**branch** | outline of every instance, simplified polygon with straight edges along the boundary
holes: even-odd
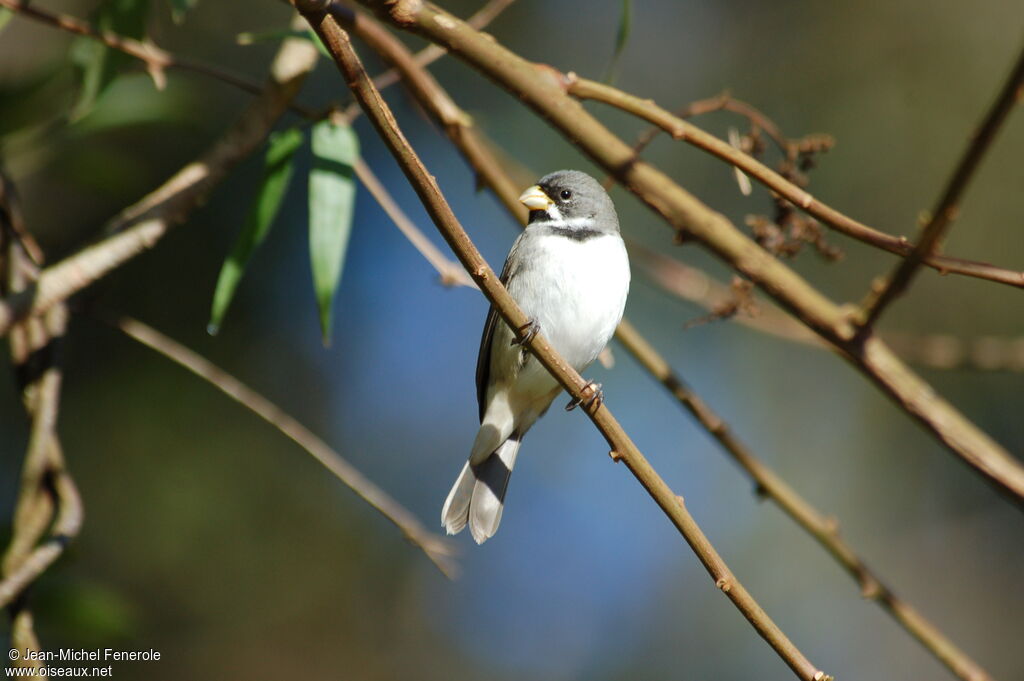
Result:
[[[815,198],[809,193],[748,154],[675,115],[648,99],[643,99],[606,85],[580,77],[571,72],[563,77],[565,90],[577,98],[596,100],[623,110],[656,125],[676,139],[684,141],[713,155],[738,168],[807,213],[850,237],[895,254],[907,257],[913,252],[913,247],[906,238],[892,236],[868,226],[843,214]],[[1005,269],[988,264],[933,254],[929,254],[920,261],[940,272],[972,276],[1017,287],[1024,288],[1024,272]]]
[[[1008,115],[1021,98],[1024,86],[1024,49],[979,129],[971,137],[968,147],[947,184],[918,242],[906,259],[899,263],[888,280],[886,285],[864,312],[861,324],[863,328],[871,327],[889,304],[907,288],[921,264],[934,255],[942,238],[959,212],[960,199]]]
[[[438,228],[492,304],[522,341],[526,340],[518,329],[527,323],[526,317],[479,253],[455,217],[432,176],[426,170],[398,127],[389,108],[373,85],[352,48],[348,36],[325,10],[325,3],[310,2],[297,4],[333,56],[343,76],[418,194]],[[802,655],[734,577],[686,509],[684,504],[650,466],[642,454],[603,404],[592,404],[585,410],[611,446],[613,458],[624,462],[683,535],[722,590],[801,679],[821,681],[825,676]],[[525,343],[554,378],[575,398],[586,398],[588,384],[559,356],[542,336],[538,335]]]
[[[360,157],[355,164],[355,174],[395,225],[406,237],[416,249],[435,269],[441,277],[441,283],[447,286],[465,286],[477,289],[475,284],[462,268],[448,258],[436,247],[404,212],[365,162]]]
[[[265,397],[208,360],[152,328],[134,319],[124,317],[119,319],[102,318],[105,322],[118,329],[131,338],[192,372],[259,416],[305,450],[361,498],[396,526],[410,542],[420,548],[442,573],[451,578],[457,574],[457,567],[451,557],[452,548],[449,542],[425,529],[415,517],[388,494],[367,478],[321,439],[290,415]]]
[[[858,338],[848,310],[834,304],[789,268],[763,250],[720,214],[713,211],[653,166],[635,156],[630,146],[614,135],[565,92],[566,76],[549,66],[531,64],[502,46],[492,37],[478,33],[453,16],[426,2],[359,0],[363,4],[375,8],[387,21],[441,44],[495,81],[537,112],[677,230],[691,236],[764,291],[816,333],[839,348],[844,355],[953,452],[1020,503],[1024,498],[1024,467],[992,439],[936,394],[935,390],[906,367],[881,340],[873,335]]]
[[[771,500],[809,534],[841,565],[860,587],[863,596],[874,601],[893,616],[898,622],[956,675],[965,681],[991,681],[989,674],[968,656],[911,605],[897,597],[861,559],[839,534],[839,522],[834,518],[825,516],[813,507],[755,455],[732,431],[726,422],[707,405],[671,368],[665,359],[647,342],[629,322],[623,321],[619,326],[616,337],[650,374],[664,386],[676,399],[721,446],[755,483],[758,493]]]
[[[34,286],[24,292],[3,299],[0,303],[0,336],[6,334],[13,324],[29,316],[38,315],[98,280],[134,257],[152,248],[173,227],[181,223],[234,166],[258,148],[297,92],[305,77],[316,63],[317,51],[308,40],[292,39],[285,41],[272,63],[270,82],[214,146],[196,161],[187,165],[151,194],[125,210],[107,226],[111,236],[43,270]]]
[[[12,621],[10,645],[21,650],[41,650],[25,591],[63,552],[70,540],[78,534],[83,520],[82,504],[76,487],[65,467],[56,428],[60,400],[61,372],[56,360],[57,346],[65,331],[66,308],[58,304],[42,318],[34,318],[18,324],[12,331],[10,342],[11,355],[25,407],[31,419],[30,437],[22,469],[18,497],[13,516],[11,539],[0,566],[0,607],[8,607]],[[18,206],[12,202],[13,188],[4,180],[5,185],[0,208],[0,250],[3,278],[0,289],[16,291],[24,289],[38,273],[13,223],[22,221]],[[40,667],[39,661],[15,661],[15,667]]]
[[[963,339],[940,333],[914,333],[888,330],[878,333],[903,360],[929,369],[948,370],[966,368],[982,371],[1024,372],[1024,336],[983,336]],[[677,298],[697,305],[713,313],[736,304],[736,294],[731,287],[713,278],[705,271],[649,249],[636,242],[627,242],[631,262],[662,290]],[[762,298],[756,296],[753,300],[755,311],[747,313],[740,312],[730,317],[730,321],[779,339],[823,349],[835,349],[789,315]]]

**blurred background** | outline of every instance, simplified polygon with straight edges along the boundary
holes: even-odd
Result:
[[[86,522],[81,537],[32,592],[43,646],[155,648],[162,661],[116,665],[118,679],[242,678],[441,679],[788,679],[791,673],[718,591],[674,529],[625,469],[611,464],[602,438],[582,414],[554,409],[525,440],[499,535],[481,547],[457,536],[462,578],[449,582],[387,522],[279,433],[186,371],[88,318],[74,318],[65,348],[66,385],[59,425],[67,457],[85,500]],[[287,201],[268,241],[256,255],[218,337],[205,333],[216,276],[254,196],[261,163],[258,153],[223,183],[181,229],[82,296],[106,309],[136,316],[202,353],[289,410],[432,528],[477,428],[473,373],[486,300],[471,289],[447,289],[361,188],[335,316],[334,343],[321,345],[308,262],[303,152]],[[846,213],[889,233],[913,235],[918,214],[931,206],[1021,46],[1024,5],[1012,0],[973,3],[927,0],[855,3],[654,0],[634,3],[632,36],[623,53],[618,84],[671,108],[727,90],[764,110],[792,137],[824,131],[838,140],[813,173],[812,193]],[[627,314],[752,448],[816,506],[839,517],[844,535],[878,573],[999,679],[1024,679],[1024,516],[835,355],[773,339],[728,322],[683,328],[705,310],[667,297],[636,266]],[[236,116],[249,96],[200,76],[171,71],[164,93],[133,63],[82,119],[66,124],[77,84],[68,35],[15,17],[0,35],[0,130],[4,164],[22,193],[27,223],[53,261],[89,243],[107,220],[201,152]],[[740,579],[810,660],[838,678],[953,678],[859,589],[819,547],[774,506],[757,501],[750,482],[624,351],[615,347],[615,367],[590,369],[620,421],[687,505]],[[953,255],[1024,269],[1024,112],[1016,111],[976,177],[946,246]],[[487,29],[527,58],[600,79],[614,51],[620,3],[519,0]],[[1024,336],[1024,300],[1017,289],[927,270],[883,319],[882,329],[917,334]],[[249,3],[240,17],[236,5],[201,0],[178,27],[163,3],[153,3],[150,35],[162,48],[262,78],[275,45],[236,46],[236,33],[282,28],[290,13],[280,2]],[[445,57],[431,70],[513,160],[540,174],[565,166],[597,172],[577,151],[517,102],[458,61]],[[475,192],[473,174],[398,86],[385,93],[406,131],[492,267],[499,267],[519,229],[490,195]],[[921,369],[932,385],[1013,453],[1024,453],[1024,373]],[[659,138],[646,155],[704,201],[740,225],[748,214],[771,212],[764,191],[743,197],[729,168],[688,146]],[[860,301],[872,276],[889,271],[893,257],[829,233],[846,257],[836,265],[806,250],[791,265],[837,301]],[[0,512],[8,528],[28,431],[8,362],[0,372]],[[664,225],[620,188],[612,192],[628,237],[728,281],[729,272],[694,245],[674,246]],[[433,240],[445,247],[374,133],[362,118],[356,125],[365,159]],[[298,99],[312,108],[347,99],[342,80],[323,60]],[[598,104],[586,105],[629,141],[645,126]],[[51,0],[38,6],[87,18],[96,3]],[[698,122],[720,137],[744,121],[720,112]],[[467,17],[479,2],[445,0],[444,7]]]

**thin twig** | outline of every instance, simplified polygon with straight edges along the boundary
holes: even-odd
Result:
[[[512,329],[525,328],[526,317],[479,253],[455,217],[437,185],[401,132],[390,110],[374,86],[354,51],[348,36],[329,14],[323,13],[324,5],[299,3],[299,7],[330,51],[345,79],[410,181],[438,228],[492,304]],[[730,571],[687,511],[683,503],[652,468],[604,404],[593,404],[585,410],[613,449],[615,458],[624,462],[681,532],[719,586],[801,679],[820,681],[826,676],[810,663],[777,627]],[[525,343],[545,367],[574,398],[585,398],[587,382],[559,356],[542,336],[538,335]],[[525,341],[523,334],[517,331],[515,335]]]
[[[566,92],[567,76],[552,67],[531,63],[432,4],[405,0],[358,0],[397,27],[417,33],[448,48],[452,54],[468,62],[533,109],[632,192],[676,230],[695,239],[776,300],[783,307],[820,336],[837,346],[852,364],[867,375],[903,409],[936,436],[949,449],[1018,503],[1024,503],[1024,465],[943,399],[927,383],[914,373],[876,336],[858,337],[848,309],[836,305],[784,264],[766,252],[719,213],[712,210],[655,167],[635,155],[631,147],[608,130]]]
[[[959,213],[961,197],[1010,112],[1021,101],[1024,84],[1024,49],[1011,72],[980,126],[971,137],[968,146],[948,182],[919,240],[907,257],[896,266],[883,289],[876,295],[870,296],[871,302],[863,314],[861,324],[863,328],[872,327],[886,307],[909,286],[920,265],[937,252],[940,241]]]
[[[599,101],[631,113],[663,129],[675,139],[691,144],[733,165],[789,201],[795,206],[850,237],[892,253],[906,257],[912,253],[914,246],[904,237],[895,237],[868,226],[830,207],[758,160],[666,110],[649,99],[642,99],[613,87],[570,74],[562,75],[565,90],[577,98]],[[929,254],[920,261],[940,272],[972,276],[1018,287],[1024,288],[1024,272],[1011,270],[984,263],[933,254]]]
[[[433,266],[440,276],[442,284],[449,286],[465,286],[476,289],[476,285],[463,269],[444,255],[426,236],[404,212],[369,167],[362,159],[357,159],[355,166],[355,172],[358,178],[397,227],[424,258]]]
[[[491,0],[466,19],[466,23],[480,31],[487,26],[516,0]],[[446,54],[447,50],[436,44],[430,43],[412,57],[418,65],[425,68]],[[401,80],[400,72],[396,68],[391,68],[377,76],[373,80],[375,85],[382,90]],[[357,102],[353,102],[343,113],[352,120],[362,112]]]
[[[452,548],[449,542],[425,529],[412,513],[366,477],[321,439],[297,420],[268,399],[208,360],[163,334],[135,319],[124,317],[116,319],[103,317],[103,321],[118,329],[133,339],[192,372],[256,414],[305,450],[361,498],[396,526],[410,542],[420,548],[435,565],[449,578],[457,575],[457,566],[452,558]]]
[[[669,392],[721,446],[755,483],[758,493],[771,500],[817,541],[847,572],[859,586],[864,597],[876,602],[956,675],[965,681],[984,681],[992,678],[976,663],[912,606],[895,595],[863,561],[840,535],[838,521],[819,512],[755,455],[732,431],[728,424],[705,403],[671,368],[667,362],[638,332],[628,321],[622,321],[615,336],[649,373],[665,387]]]

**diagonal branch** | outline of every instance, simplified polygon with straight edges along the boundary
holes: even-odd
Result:
[[[706,404],[671,368],[668,363],[638,332],[630,323],[624,320],[619,326],[616,337],[638,361],[715,439],[756,484],[758,493],[771,500],[819,543],[847,572],[858,584],[864,597],[874,601],[887,612],[957,676],[965,681],[991,681],[988,673],[959,648],[910,604],[896,596],[864,562],[841,536],[837,519],[823,515],[758,458],[732,431],[727,423]]]
[[[621,109],[652,123],[672,136],[703,150],[733,165],[809,214],[850,237],[897,255],[910,257],[914,248],[906,238],[889,235],[862,223],[821,202],[806,191],[748,154],[661,107],[649,99],[643,99],[606,85],[570,73],[565,76],[565,87],[570,94],[581,99],[592,99]],[[972,276],[1018,287],[1024,288],[1024,272],[1005,269],[984,263],[943,256],[929,252],[918,261],[941,272]]]
[[[848,309],[836,305],[779,260],[771,256],[718,213],[710,209],[654,166],[636,157],[631,148],[588,113],[565,90],[566,76],[550,66],[533,64],[516,55],[489,36],[482,35],[452,15],[426,2],[406,0],[359,0],[393,24],[441,44],[527,104],[677,230],[692,237],[775,299],[781,306],[838,349],[852,363],[953,452],[1020,504],[1024,499],[1024,466],[935,392],[933,388],[911,371],[877,336],[858,337]]]
[[[299,3],[299,8],[332,54],[343,76],[416,191],[440,231],[495,308],[551,374],[574,398],[585,398],[587,394],[587,382],[560,357],[540,334],[527,342],[519,329],[527,323],[526,317],[479,253],[455,217],[435,181],[422,164],[400,130],[390,110],[370,80],[354,51],[347,35],[325,10],[326,2]],[[680,531],[722,590],[800,678],[810,681],[821,681],[827,676],[809,662],[774,623],[730,571],[686,509],[681,497],[677,497],[653,469],[604,404],[593,404],[585,410],[611,446],[613,458],[623,461]]]
[[[259,416],[305,450],[360,497],[402,531],[407,539],[422,550],[433,563],[448,577],[454,577],[458,569],[451,556],[452,548],[449,542],[425,529],[415,516],[365,476],[322,440],[297,420],[268,399],[208,360],[152,328],[134,319],[124,318],[103,320],[133,339],[192,372]]]
[[[878,333],[904,360],[918,366],[942,370],[969,368],[974,370],[1024,372],[1024,336],[1003,337],[997,336],[980,336],[963,339],[940,333],[917,333],[885,331]],[[712,313],[735,306],[736,294],[731,287],[713,278],[705,271],[651,250],[635,242],[627,242],[631,263],[640,267],[641,272],[666,293],[704,308]],[[757,331],[784,340],[826,350],[835,349],[789,315],[762,298],[753,298],[754,312],[733,314],[728,320]]]
[[[887,306],[908,287],[920,265],[936,254],[940,241],[958,214],[961,197],[1010,112],[1019,102],[1024,91],[1024,49],[1014,67],[979,129],[972,135],[968,147],[949,180],[928,223],[925,227],[918,242],[906,259],[899,263],[889,278],[888,283],[877,295],[863,313],[862,328],[872,327]]]
[[[443,254],[425,235],[405,213],[366,163],[360,157],[355,164],[355,174],[395,225],[425,259],[433,266],[440,276],[442,285],[450,286],[466,286],[476,289],[476,285],[463,269]]]

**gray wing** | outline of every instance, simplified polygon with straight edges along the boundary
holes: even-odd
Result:
[[[478,356],[476,371],[476,382],[479,413],[479,420],[483,421],[486,408],[486,393],[490,376],[491,350],[492,342],[496,326],[500,322],[500,317],[495,308],[491,305],[484,326]],[[518,259],[515,256],[524,233],[515,242],[504,265],[500,278],[502,284],[507,286],[509,281],[515,274],[518,269]],[[513,267],[514,260],[517,265]]]

